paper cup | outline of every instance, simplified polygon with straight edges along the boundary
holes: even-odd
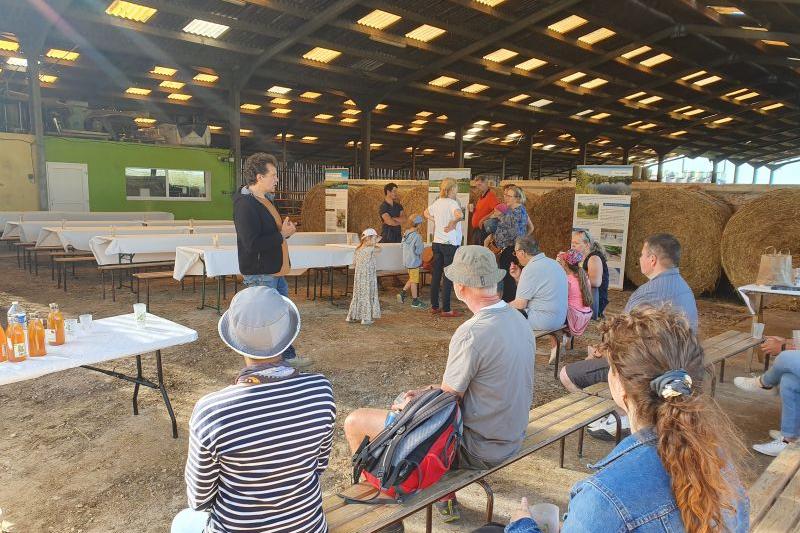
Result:
[[[64,321],[65,341],[72,341],[76,339],[78,335],[78,319],[65,319]]]
[[[138,303],[133,305],[134,315],[134,319],[137,327],[142,328],[146,328],[146,316],[147,312],[146,308],[146,304],[142,303]]]
[[[766,324],[755,322],[752,325],[752,337],[756,339],[761,339],[763,336],[765,325]]]
[[[92,314],[83,314],[79,316],[80,325],[84,333],[89,333],[92,328]]]
[[[531,505],[529,508],[531,515],[542,533],[558,533],[560,528],[559,515],[559,509],[556,505],[548,503],[538,503],[540,504]]]

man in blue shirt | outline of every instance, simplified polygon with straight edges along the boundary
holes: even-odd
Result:
[[[670,305],[684,314],[693,331],[698,331],[698,315],[696,303],[692,290],[681,276],[678,268],[681,255],[681,245],[675,237],[669,234],[662,233],[650,236],[645,239],[639,260],[641,272],[650,280],[639,287],[630,297],[624,309],[625,313],[639,306],[659,307],[665,305]],[[573,392],[607,380],[609,365],[606,359],[594,353],[590,347],[588,359],[565,365],[561,370],[559,376],[562,383],[568,391]],[[590,425],[588,429],[589,434],[604,440],[613,440],[616,430],[616,421],[611,415]],[[627,417],[622,417],[623,434],[630,432]]]

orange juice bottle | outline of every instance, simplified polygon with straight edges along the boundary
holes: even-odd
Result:
[[[28,323],[28,354],[32,357],[37,357],[46,355],[45,340],[45,333],[42,321],[35,313]]]
[[[61,345],[65,343],[64,320],[63,315],[60,311],[58,305],[55,303],[50,303],[50,311],[47,318],[47,322],[46,339],[48,344],[55,345]]]
[[[10,350],[10,346],[5,332],[0,326],[0,363],[7,361]]]
[[[11,333],[10,338],[12,350],[8,358],[9,361],[15,363],[23,361],[27,358],[27,350],[25,338],[25,331],[21,321],[15,321],[11,326]]]

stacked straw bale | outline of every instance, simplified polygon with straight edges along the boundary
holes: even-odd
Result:
[[[534,226],[534,235],[539,243],[541,250],[549,257],[554,258],[559,251],[567,250],[570,245],[575,192],[573,188],[561,188],[552,190],[541,195],[527,195],[526,202],[526,208]]]
[[[382,222],[378,212],[381,204],[385,197],[382,186],[367,185],[356,188],[351,195],[349,191],[348,206],[348,231],[353,232],[360,233],[368,228],[373,228],[380,234]],[[353,190],[352,186],[348,191]]]
[[[325,190],[324,183],[319,183],[311,188],[304,197],[301,209],[301,223],[300,230],[306,232],[310,231],[317,232],[325,232]]]
[[[699,190],[673,187],[661,187],[648,189],[635,190],[632,196],[625,270],[627,278],[637,286],[648,280],[641,272],[639,264],[640,253],[645,237],[658,233],[668,233],[673,235],[681,242],[682,254],[680,268],[682,276],[695,294],[713,291],[716,287],[722,271],[718,249],[725,225],[731,215],[731,207],[724,201]]]
[[[414,214],[418,214],[422,216],[424,211],[428,206],[428,187],[427,182],[425,184],[416,186],[403,193],[399,201],[403,206],[405,214],[409,217]],[[427,220],[420,227],[419,231],[424,240],[427,233]],[[404,227],[403,232],[406,231]]]
[[[761,255],[767,247],[772,246],[779,250],[789,250],[793,255],[793,268],[800,267],[800,205],[800,190],[787,188],[771,191],[743,205],[729,220],[722,235],[721,250],[721,262],[727,276],[733,285],[737,287],[755,282],[759,267]]]

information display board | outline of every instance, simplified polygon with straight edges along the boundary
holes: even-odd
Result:
[[[325,168],[325,232],[347,232],[348,193],[349,168]]]

